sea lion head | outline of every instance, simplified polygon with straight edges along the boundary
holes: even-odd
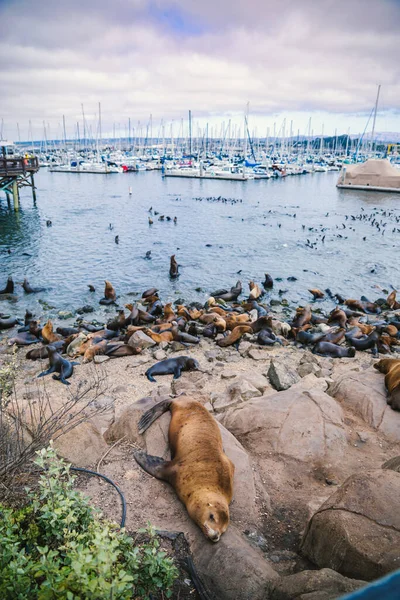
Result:
[[[211,541],[215,543],[219,541],[222,534],[227,530],[229,523],[229,506],[223,495],[204,490],[200,490],[196,495],[194,500],[187,508],[192,520],[196,522],[207,538]]]
[[[189,370],[198,370],[200,369],[200,365],[198,361],[196,359],[190,358],[186,361],[186,368]]]

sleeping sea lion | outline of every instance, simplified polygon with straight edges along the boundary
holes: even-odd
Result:
[[[393,410],[400,411],[400,359],[381,359],[380,361],[374,364],[374,368],[385,374],[385,384],[388,391],[388,397],[387,401]]]
[[[347,341],[358,350],[374,349],[379,339],[379,335],[377,331],[373,331],[370,335],[359,338],[353,337],[347,335],[346,338]]]
[[[190,517],[200,528],[209,540],[216,543],[229,526],[229,507],[233,494],[234,465],[224,453],[220,431],[217,423],[202,404],[186,396],[173,399],[163,400],[145,413],[139,421],[139,432],[143,433],[158,417],[168,410],[172,413],[168,436],[172,461],[167,461],[138,451],[134,453],[135,460],[144,470],[155,477],[168,482],[173,486],[180,500],[185,506]]]
[[[181,371],[198,370],[200,366],[197,360],[187,356],[179,356],[181,357],[167,359],[157,363],[148,369],[145,374],[150,381],[155,382],[154,375],[174,374],[174,379],[181,377]]]
[[[321,341],[316,344],[312,351],[314,353],[322,356],[326,356],[334,358],[353,357],[355,356],[355,348],[349,348],[343,347],[333,344],[329,342],[325,342]]]
[[[21,323],[17,318],[13,317],[8,317],[10,318],[0,318],[0,330],[10,329],[11,328],[18,324],[22,324]]]
[[[236,343],[241,339],[243,335],[247,333],[252,334],[254,329],[249,325],[241,325],[234,328],[229,335],[221,339],[217,340],[217,345],[221,347],[227,347]]]
[[[53,379],[61,381],[64,385],[70,385],[70,383],[66,381],[73,373],[73,365],[80,364],[75,362],[71,362],[63,358],[57,351],[55,347],[50,344],[47,347],[48,354],[50,366],[47,370],[39,374],[37,378],[42,377],[51,373],[58,372],[59,376],[53,374]]]

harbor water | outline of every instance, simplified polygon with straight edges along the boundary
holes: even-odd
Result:
[[[247,293],[249,279],[261,283],[268,271],[276,281],[272,295],[296,304],[312,300],[307,288],[314,287],[357,298],[364,294],[371,300],[386,294],[382,291],[400,287],[398,252],[400,237],[400,206],[398,195],[339,190],[335,186],[339,173],[333,172],[248,182],[163,178],[159,172],[149,172],[105,175],[50,173],[44,168],[36,176],[37,202],[35,207],[28,188],[21,191],[21,207],[18,214],[8,207],[4,194],[0,200],[0,287],[4,287],[8,274],[21,283],[26,276],[33,287],[46,287],[46,292],[27,296],[20,285],[16,285],[17,302],[1,301],[0,312],[22,315],[27,306],[39,315],[47,305],[53,311],[71,311],[88,304],[99,308],[98,301],[103,295],[105,278],[110,280],[116,289],[120,303],[132,301],[137,293],[154,286],[158,288],[163,300],[204,301],[214,289],[229,288],[240,278]],[[169,278],[169,259],[174,253],[180,266],[180,278],[173,280]],[[372,215],[371,220],[354,220],[351,216]],[[158,221],[160,215],[170,216],[172,221]],[[372,217],[382,224],[380,231],[372,221]],[[89,292],[88,283],[96,287],[96,293]],[[150,249],[151,260],[144,258]],[[149,215],[155,223],[149,226]]]

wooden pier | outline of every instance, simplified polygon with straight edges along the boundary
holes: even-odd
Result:
[[[15,211],[19,209],[19,189],[22,187],[32,187],[32,192],[33,200],[36,201],[36,196],[34,180],[34,175],[39,169],[38,157],[28,157],[12,156],[6,155],[3,147],[3,155],[0,155],[0,190],[5,191],[9,203],[12,194]]]

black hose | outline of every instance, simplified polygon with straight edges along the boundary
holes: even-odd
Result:
[[[114,487],[118,493],[120,497],[122,506],[122,513],[120,526],[122,529],[125,525],[126,517],[126,511],[127,511],[125,498],[121,490],[111,479],[104,475],[100,473],[90,470],[83,468],[71,466],[70,470],[78,472],[86,473],[91,475],[99,477],[103,479]]]

